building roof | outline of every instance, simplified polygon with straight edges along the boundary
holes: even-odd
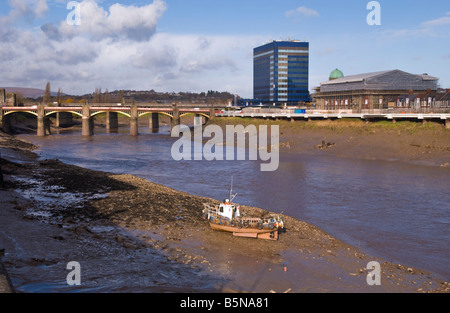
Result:
[[[367,73],[355,75],[347,76],[342,77],[334,80],[321,83],[321,85],[338,84],[353,82],[360,82],[365,80],[365,79],[389,72],[390,71],[381,71],[379,72]]]
[[[390,70],[388,71],[383,71],[346,76],[321,83],[321,91],[324,92],[340,91],[359,90],[428,90],[426,89],[436,90],[438,78],[424,74],[417,75],[397,70]]]
[[[268,50],[283,47],[290,47],[299,48],[297,47],[305,48],[309,48],[309,42],[305,42],[294,40],[290,41],[274,41],[270,42],[258,47],[254,48],[254,53],[259,53]]]
[[[321,83],[321,85],[338,84],[354,82],[362,82],[370,78],[372,78],[383,75],[384,74],[398,72],[410,74],[399,70],[389,70],[387,71],[383,71],[368,73],[360,74],[356,75],[346,76],[340,78],[325,82]],[[430,76],[427,74],[416,75],[421,76],[423,80],[429,80],[433,81],[435,80],[439,80],[439,78],[434,77]]]

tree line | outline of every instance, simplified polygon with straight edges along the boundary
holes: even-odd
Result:
[[[46,104],[81,103],[122,103],[147,102],[170,103],[176,102],[189,103],[205,103],[226,104],[235,99],[240,99],[240,97],[229,92],[222,92],[211,90],[204,92],[194,93],[196,92],[158,92],[152,89],[148,91],[124,90],[116,90],[111,92],[107,89],[103,92],[101,88],[95,88],[94,92],[80,96],[68,95],[64,94],[61,88],[59,88],[56,97],[52,96],[50,81],[46,85],[44,95],[34,100],[42,102]]]

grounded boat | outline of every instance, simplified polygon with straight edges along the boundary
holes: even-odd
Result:
[[[203,215],[204,219],[208,221],[213,230],[229,232],[233,233],[234,236],[271,240],[278,240],[279,234],[279,230],[284,228],[283,220],[278,216],[267,218],[244,217],[240,215],[240,206],[231,202],[236,195],[232,195],[232,191],[230,189],[230,198],[225,200],[218,205],[212,206],[209,204],[204,203]]]

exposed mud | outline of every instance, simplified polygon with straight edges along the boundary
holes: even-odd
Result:
[[[314,120],[310,122],[297,120],[296,122],[241,118],[215,118],[211,123],[223,126],[236,124],[243,125],[280,125],[280,149],[289,149],[293,153],[316,153],[318,149],[324,154],[344,158],[351,158],[373,160],[398,161],[430,166],[436,166],[445,168],[450,167],[450,129],[446,129],[442,123],[432,122],[423,123],[419,122],[401,121],[394,123],[386,121],[373,122],[367,123],[361,120]]]

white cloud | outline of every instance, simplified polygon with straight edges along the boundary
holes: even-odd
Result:
[[[441,27],[443,26],[450,25],[450,12],[446,12],[445,16],[431,20],[423,22],[418,25],[414,27],[405,29],[389,30],[384,31],[385,38],[394,38],[392,39],[401,38],[427,37],[448,37],[450,34],[448,27]]]
[[[42,30],[52,39],[69,39],[75,36],[87,36],[94,40],[99,40],[107,38],[122,39],[126,38],[130,40],[139,41],[147,40],[155,33],[158,20],[163,14],[166,9],[165,3],[160,0],[156,0],[152,3],[141,7],[133,6],[126,6],[118,3],[111,5],[107,11],[93,0],[85,0],[80,2],[81,22],[81,26],[75,26],[69,25],[66,21],[62,21],[58,27],[51,24],[43,25]]]
[[[304,6],[301,6],[296,9],[288,11],[285,13],[286,17],[290,17],[297,16],[301,15],[309,18],[310,17],[318,17],[321,15],[315,10],[311,9]]]
[[[428,21],[422,23],[421,25],[425,27],[436,27],[440,26],[449,25],[450,23],[450,12],[448,12],[447,11],[446,16],[435,19]]]
[[[3,62],[0,63],[0,86],[15,86],[43,88],[49,80],[53,88],[62,88],[66,93],[83,94],[92,92],[97,88],[112,90],[121,89],[172,91],[190,91],[197,92],[209,90],[229,91],[247,97],[252,97],[252,52],[254,47],[264,41],[265,38],[250,36],[215,36],[199,34],[173,34],[156,32],[157,24],[165,9],[164,1],[156,0],[152,3],[141,7],[113,5],[105,9],[92,0],[84,0],[82,10],[82,26],[68,26],[65,20],[58,24],[47,23],[38,28],[23,29],[12,26],[0,29],[0,54]],[[25,13],[26,9],[18,7],[16,11]],[[40,12],[37,8],[38,1],[36,1],[35,16]],[[25,3],[17,0],[16,5]]]
[[[38,0],[35,4],[34,9],[34,13],[36,17],[40,18],[44,17],[47,12],[48,12],[49,8],[46,0]]]
[[[14,23],[18,20],[24,20],[31,21],[37,18],[41,18],[45,16],[49,9],[47,2],[47,0],[9,0],[8,2],[11,8],[11,10],[7,16],[0,16],[0,28],[4,28]]]
[[[211,90],[229,91],[251,98],[252,90],[252,60],[251,51],[262,38],[231,36],[178,35],[165,33],[158,33],[146,41],[115,40],[110,38],[94,41],[87,37],[79,36],[59,42],[50,39],[42,33],[34,32],[16,31],[15,39],[22,49],[15,49],[15,44],[1,45],[0,52],[4,60],[0,64],[0,86],[17,86],[43,88],[48,80],[54,88],[62,88],[66,93],[81,94],[92,92],[97,88],[112,90],[121,89],[172,91],[188,91],[197,92]]]

